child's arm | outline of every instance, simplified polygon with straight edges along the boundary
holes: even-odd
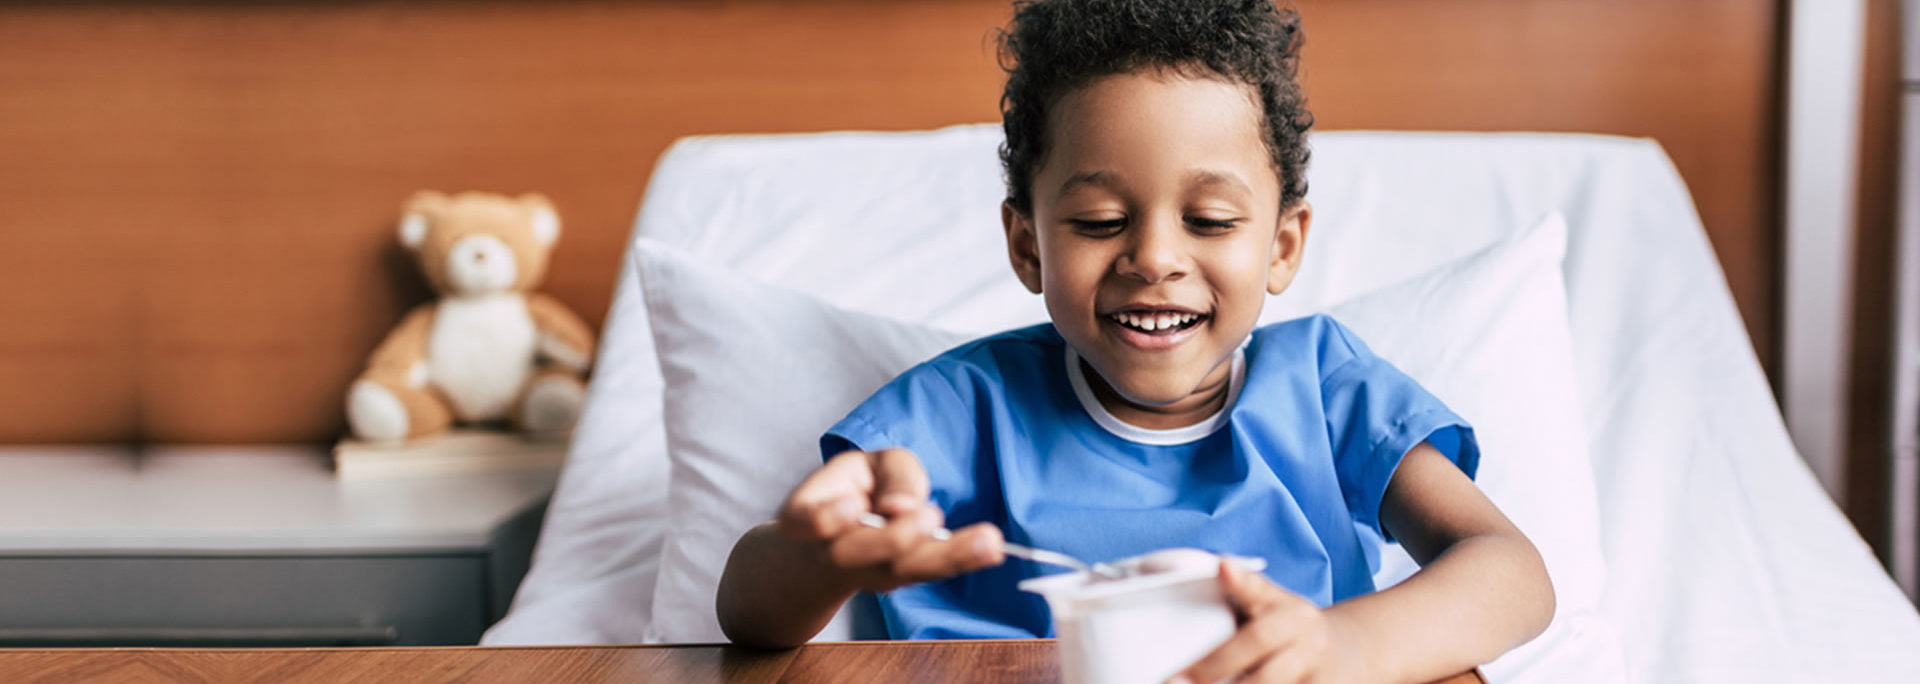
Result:
[[[860,590],[883,591],[911,583],[939,579],[999,564],[1002,560],[1000,531],[986,522],[955,531],[950,540],[935,540],[930,533],[945,524],[940,510],[928,503],[929,487],[926,472],[914,455],[902,448],[875,452],[845,452],[834,457],[794,489],[774,521],[754,527],[736,543],[720,581],[716,605],[719,622],[730,641],[768,649],[799,646],[819,632],[843,603]],[[866,528],[856,521],[871,510],[891,519],[885,529]]]
[[[1339,603],[1324,610],[1254,574],[1242,574],[1222,564],[1223,584],[1243,623],[1230,641],[1180,674],[1190,682],[1213,682],[1244,674],[1252,681],[1432,681],[1471,669],[1540,634],[1554,613],[1554,594],[1544,565],[1535,547],[1443,454],[1424,442],[1408,452],[1391,480],[1381,507],[1381,523],[1423,567],[1418,573],[1392,588]]]

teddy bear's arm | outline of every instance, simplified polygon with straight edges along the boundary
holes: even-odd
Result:
[[[371,355],[365,377],[388,381],[398,385],[417,387],[425,385],[427,348],[435,310],[432,304],[415,307],[387,336]]]
[[[590,366],[595,347],[594,333],[584,322],[557,300],[544,294],[532,293],[527,296],[527,307],[538,333],[538,351],[540,355],[564,367],[577,371],[584,371]]]

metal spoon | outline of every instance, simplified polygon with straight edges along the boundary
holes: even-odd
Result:
[[[1114,580],[1126,578],[1129,574],[1125,569],[1103,562],[1090,565],[1072,556],[1060,552],[1026,546],[1009,542],[1003,542],[1004,554],[1044,564],[1068,568],[1101,580]],[[888,521],[877,513],[868,512],[859,516],[859,524],[873,528],[884,528]],[[951,539],[951,530],[941,528],[933,531],[930,536],[938,540]]]

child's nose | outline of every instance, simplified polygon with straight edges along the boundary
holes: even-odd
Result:
[[[1176,279],[1186,273],[1181,249],[1180,228],[1177,222],[1154,221],[1133,231],[1130,243],[1117,261],[1116,270],[1119,274],[1137,278],[1147,283],[1156,283],[1163,280]]]

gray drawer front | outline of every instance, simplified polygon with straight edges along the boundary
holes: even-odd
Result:
[[[360,557],[0,557],[0,646],[159,645],[427,645],[476,643],[486,624],[487,591],[484,556],[476,555]]]

